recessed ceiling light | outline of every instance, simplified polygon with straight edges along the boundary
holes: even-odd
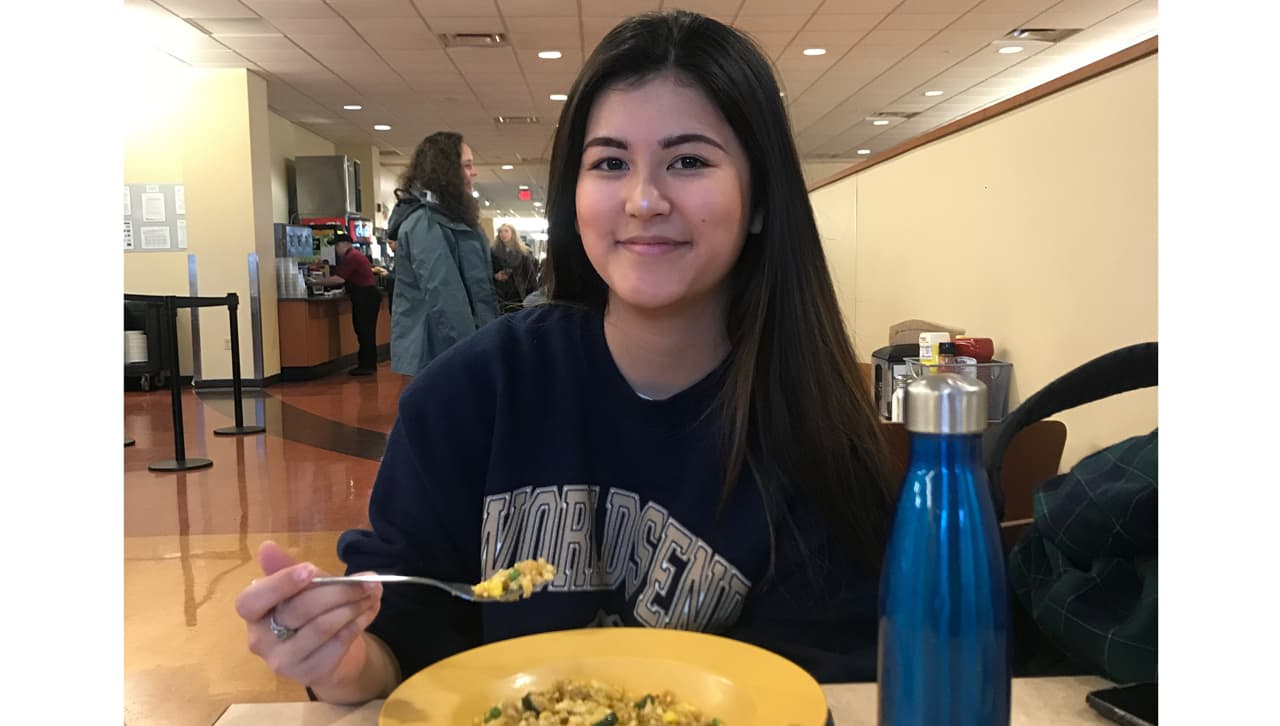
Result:
[[[515,168],[514,165],[508,164],[504,164],[500,166],[502,170],[512,170]]]
[[[550,94],[549,98],[553,101],[567,101],[567,94]]]
[[[526,185],[520,185],[519,184],[518,189],[522,191],[528,190],[530,188]]]
[[[872,153],[870,149],[859,149],[855,152],[859,155],[868,155]]]
[[[559,59],[563,56],[561,52],[552,50],[553,51],[542,51],[537,54],[540,59]]]
[[[819,56],[823,55],[827,52],[825,48],[807,48],[803,50],[803,54],[807,56]]]
[[[491,205],[490,201],[488,200],[484,200],[484,205],[487,207]]]
[[[477,200],[480,196],[480,194],[478,190],[472,190],[472,194],[473,198],[477,198]]]
[[[945,91],[939,90],[928,90],[923,93],[924,96],[929,97],[934,97],[943,95]]]
[[[355,111],[362,110],[362,106],[358,104],[350,104],[342,106],[344,110]]]
[[[890,121],[886,119],[878,119],[871,122],[875,126],[885,126],[890,124]]]
[[[542,204],[544,203],[536,201],[532,203],[534,207],[540,207],[544,205]]]
[[[374,130],[379,131],[387,131],[391,130],[391,126],[386,124],[375,124],[373,127]]]
[[[1024,51],[1024,47],[1020,46],[1004,46],[1000,48],[996,51],[1000,54],[1013,54],[1018,53]]]
[[[779,92],[779,96],[781,97],[785,97],[785,92]]]

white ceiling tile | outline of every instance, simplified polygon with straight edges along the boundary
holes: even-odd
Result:
[[[502,15],[507,18],[520,17],[578,17],[577,0],[497,0]]]
[[[445,51],[441,49],[392,49],[378,50],[385,60],[400,72],[411,71],[417,71],[424,73],[438,74],[447,67],[452,74],[453,70],[449,58]]]
[[[987,13],[971,12],[962,16],[947,29],[951,31],[981,31],[991,33],[994,39],[1022,26],[1027,21],[1036,13]]]
[[[234,51],[224,49],[222,50],[197,50],[179,53],[178,56],[189,64],[202,66],[216,64],[242,64],[247,61]]]
[[[981,13],[996,13],[1025,14],[1029,17],[1039,13],[1062,2],[1062,0],[984,0],[974,8],[972,12]]]
[[[800,50],[811,47],[819,47],[826,48],[829,52],[824,56],[819,56],[814,59],[829,58],[837,58],[865,36],[865,32],[859,31],[850,32],[846,31],[838,32],[830,31],[804,30],[795,35],[791,42],[791,46]]]
[[[327,0],[328,4],[336,11],[347,18],[385,18],[389,17],[412,18],[418,17],[417,11],[410,0]]]
[[[901,4],[902,0],[826,0],[818,11],[820,15],[854,14],[867,13],[887,13],[893,10]]]
[[[334,17],[335,13],[321,0],[240,0],[246,5],[253,9],[260,15],[270,18],[323,18]]]
[[[1099,22],[1133,4],[1133,0],[1064,0],[1033,19],[1034,27],[1065,28],[1087,28]]]
[[[976,30],[958,30],[948,29],[942,31],[922,45],[920,50],[930,50],[955,56],[961,58],[986,47],[1000,36],[994,35],[992,31]]]
[[[953,12],[957,14],[967,11],[977,5],[981,0],[904,0],[897,8],[895,12],[908,13],[940,13]]]
[[[265,50],[297,50],[296,45],[288,38],[281,35],[272,36],[223,37],[218,40],[224,45],[232,49],[240,51]]]
[[[883,14],[857,14],[823,15],[819,14],[814,16],[805,26],[805,31],[824,32],[846,32],[855,31],[866,32],[876,27],[887,16]]]
[[[807,20],[806,16],[792,15],[765,15],[753,16],[739,15],[733,26],[739,29],[753,33],[798,31],[806,24]]]
[[[576,38],[580,30],[580,24],[578,18],[547,17],[541,18],[530,17],[507,21],[510,30],[524,34],[544,34],[548,36],[572,36]],[[593,22],[597,19],[584,19],[584,22]]]
[[[739,10],[739,16],[798,15],[809,16],[818,6],[822,4],[822,0],[745,0]]]
[[[215,36],[220,34],[231,35],[267,35],[277,33],[277,29],[263,19],[256,17],[251,18],[230,18],[226,19],[214,18],[206,18],[190,21]]]
[[[859,46],[889,46],[901,48],[905,51],[909,51],[929,40],[938,31],[930,30],[885,30],[878,28],[865,35],[859,42]]]
[[[453,48],[445,50],[459,70],[466,77],[488,74],[522,81],[520,69],[512,50],[508,48],[489,49],[485,48]]]
[[[484,17],[498,17],[498,11],[494,0],[413,0],[415,5],[424,17],[430,21],[433,16],[448,17],[465,17],[469,16]]]
[[[661,0],[580,0],[581,14],[584,18],[605,16],[610,17],[627,17],[657,10],[662,4]]]
[[[246,56],[265,67],[271,67],[276,65],[311,66],[316,66],[316,62],[305,52],[299,48],[290,49],[248,49],[243,51]]]
[[[582,36],[577,29],[571,32],[551,33],[508,32],[507,37],[514,49],[536,51],[550,49],[578,48],[582,42]],[[588,38],[587,46],[594,47],[594,43]],[[599,37],[604,36],[601,32]]]
[[[699,13],[716,19],[723,23],[728,24],[733,20],[741,4],[741,0],[666,0],[663,4],[663,9],[683,9]]]
[[[412,50],[440,48],[442,43],[418,17],[413,18],[352,18],[350,22],[366,41],[381,51],[395,49]]]
[[[273,18],[269,20],[270,24],[282,32],[290,36],[350,36],[351,28],[344,20],[335,16],[328,18]]]
[[[238,0],[156,0],[154,1],[182,18],[250,18],[257,17],[257,13],[253,12]]]
[[[887,16],[876,29],[881,30],[939,30],[953,23],[960,16],[954,13],[899,13],[895,12]]]
[[[583,63],[583,56],[576,43],[574,48],[564,47],[556,47],[540,49],[515,49],[516,56],[527,73],[537,73],[541,72],[563,74],[569,74],[570,78],[574,76]],[[558,59],[542,59],[537,55],[540,50],[557,50],[562,53],[562,57]]]
[[[499,16],[431,16],[427,15],[426,20],[432,32],[439,34],[450,33],[498,33],[503,31],[503,25]],[[508,28],[512,27],[508,23]]]
[[[506,162],[521,154],[540,164],[542,181],[555,125],[565,105],[548,99],[550,93],[567,92],[587,52],[624,16],[658,8],[659,0],[349,0],[244,0],[240,8],[216,11],[250,19],[246,6],[268,17],[286,38],[228,38],[225,46],[192,29],[208,64],[261,65],[268,79],[269,105],[287,118],[304,119],[324,137],[411,151],[422,136],[440,128],[455,128],[474,141],[480,161]],[[883,149],[1043,81],[1045,74],[1060,73],[1096,59],[1103,44],[1112,49],[1126,38],[1155,32],[1157,0],[741,0],[665,0],[663,8],[685,7],[746,28],[775,61],[797,143],[805,157],[849,158],[853,148]],[[1102,18],[1102,24],[1060,44],[1020,56],[998,56],[989,44],[1016,27],[1042,26],[1032,19],[1047,7],[1046,19]],[[506,49],[440,49],[436,33],[506,31],[514,47]],[[913,119],[883,129],[867,126],[861,119],[887,109],[920,113]],[[543,122],[533,127],[497,127],[491,119],[496,113],[536,114]],[[166,5],[209,15],[220,0],[159,0]],[[511,196],[510,181],[495,176],[493,197]],[[559,49],[565,57],[552,62],[536,58],[537,50]],[[365,111],[343,114],[339,106],[353,101],[365,104]],[[804,57],[803,47],[827,47],[825,56]],[[394,131],[374,134],[370,124],[386,120]],[[948,92],[940,98],[924,98],[922,92],[935,87]],[[330,7],[350,17],[351,23],[334,15]],[[529,210],[513,199],[514,209]]]

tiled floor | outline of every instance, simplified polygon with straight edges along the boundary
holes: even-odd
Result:
[[[396,400],[407,379],[389,371],[384,362],[376,376],[353,378],[343,374],[314,382],[272,385],[263,396],[245,399],[245,420],[266,423],[267,434],[238,437],[213,436],[212,430],[233,423],[232,404],[226,396],[202,396],[185,390],[182,403],[187,456],[213,459],[212,468],[184,473],[153,473],[147,464],[174,456],[169,391],[124,394],[125,434],[138,442],[125,450],[124,499],[124,719],[127,726],[208,726],[229,703],[305,699],[301,686],[278,678],[247,649],[243,624],[234,611],[234,597],[259,572],[254,555],[262,540],[274,539],[295,554],[334,572],[342,570],[335,551],[336,536],[344,529],[367,525],[367,503],[386,434],[394,421]]]

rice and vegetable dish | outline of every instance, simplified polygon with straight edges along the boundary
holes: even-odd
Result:
[[[726,726],[719,719],[706,717],[691,705],[680,701],[669,691],[652,694],[633,695],[618,688],[593,680],[587,682],[562,680],[554,683],[550,688],[528,692],[518,699],[503,701],[472,722],[478,726],[536,726],[552,724],[560,726]]]
[[[555,567],[551,565],[543,558],[535,560],[524,560],[516,563],[513,567],[500,570],[486,580],[472,586],[473,593],[477,598],[490,599],[512,599],[514,593],[519,590],[517,597],[526,598],[530,597],[534,589],[553,579],[556,573]]]

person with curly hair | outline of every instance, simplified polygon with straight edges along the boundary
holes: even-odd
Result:
[[[396,190],[397,203],[390,218],[388,234],[397,244],[391,327],[391,368],[398,373],[413,376],[449,348],[497,317],[497,305],[493,283],[489,245],[479,228],[477,203],[472,194],[472,180],[475,176],[473,152],[458,133],[443,131],[430,134],[418,146]]]

